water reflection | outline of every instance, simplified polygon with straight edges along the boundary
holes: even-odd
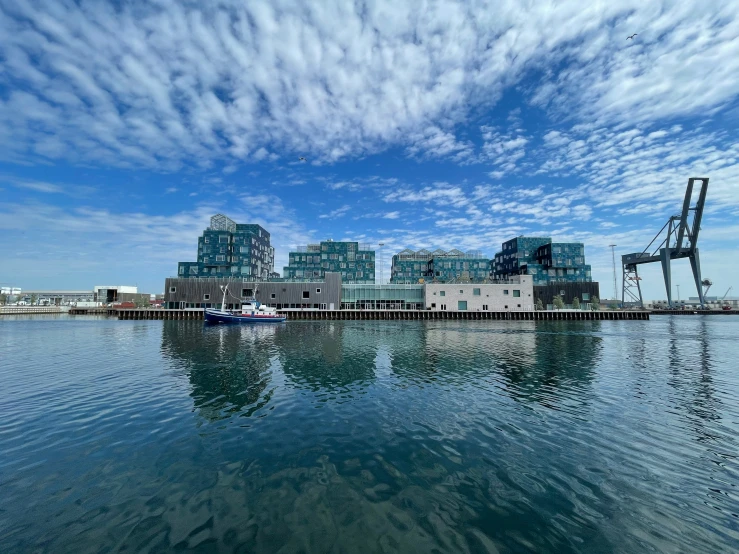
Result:
[[[321,390],[332,392],[344,391],[351,386],[356,392],[367,387],[375,378],[375,361],[379,346],[385,333],[377,325],[373,326],[340,322],[318,322],[312,323],[292,322],[284,332],[275,337],[275,344],[282,369],[286,377],[292,384],[315,392]]]
[[[684,413],[699,442],[710,442],[716,438],[706,427],[708,422],[720,420],[721,401],[717,398],[712,371],[712,363],[713,355],[710,344],[710,334],[706,317],[691,321],[692,325],[682,324],[679,329],[673,316],[668,324],[669,332],[669,350],[668,354],[670,370],[669,385],[678,391],[676,403],[684,409]]]
[[[247,406],[257,410],[270,398],[261,398],[277,371],[287,385],[320,394],[360,394],[377,382],[378,376],[393,377],[395,386],[405,387],[432,384],[457,387],[496,388],[518,401],[537,402],[548,407],[556,407],[574,391],[586,389],[592,381],[602,343],[599,334],[600,322],[588,322],[580,326],[572,322],[523,322],[413,322],[380,324],[373,322],[295,322],[284,325],[246,326],[204,326],[187,322],[164,322],[161,352],[184,364],[191,382],[195,405],[209,418],[223,418]]]
[[[284,326],[276,325],[254,326],[205,326],[188,322],[167,321],[163,323],[161,353],[181,363],[189,378],[195,406],[203,416],[212,419],[222,419],[240,411],[246,406],[250,406],[247,415],[259,408],[269,399],[261,398],[271,380],[271,357],[274,352],[275,337],[284,330]]]

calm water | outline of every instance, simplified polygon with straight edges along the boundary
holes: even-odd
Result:
[[[727,552],[739,549],[739,317],[670,317],[643,322],[294,322],[277,326],[204,327],[202,323],[59,318],[0,318],[0,552],[154,552],[188,550],[202,552]]]

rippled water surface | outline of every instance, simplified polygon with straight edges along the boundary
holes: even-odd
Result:
[[[187,550],[203,552],[730,552],[739,549],[739,317],[656,317],[649,321],[610,322],[294,322],[273,326],[204,327],[203,323],[31,317],[0,319],[0,552],[154,552]]]

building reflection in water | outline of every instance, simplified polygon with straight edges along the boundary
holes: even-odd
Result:
[[[210,326],[188,322],[164,321],[163,325],[161,350],[164,355],[181,364],[191,383],[194,405],[204,417],[214,420],[228,417],[250,405],[250,411],[258,409],[266,400],[260,401],[271,380],[271,359],[275,354],[275,339],[285,328],[279,325]]]
[[[532,401],[556,408],[569,389],[581,389],[590,385],[602,342],[597,333],[600,322],[584,322],[582,329],[574,322],[521,322],[386,322],[296,322],[281,325],[205,326],[184,322],[165,322],[163,328],[162,353],[183,363],[191,383],[195,405],[208,418],[219,419],[249,406],[249,412],[257,409],[270,398],[261,399],[270,382],[278,376],[287,385],[317,393],[350,393],[348,397],[364,391],[380,378],[393,377],[395,386],[407,387],[433,383],[449,386],[486,388],[508,395],[518,401]]]
[[[314,392],[320,390],[331,392],[346,390],[350,387],[355,391],[362,390],[375,380],[375,360],[382,337],[387,332],[378,326],[370,324],[364,325],[359,322],[317,322],[311,323],[295,322],[287,326],[287,331],[276,336],[275,342],[280,363],[287,380],[298,387],[306,388]]]
[[[539,322],[517,321],[513,322],[466,322],[462,325],[449,322],[432,322],[415,330],[418,336],[411,341],[407,330],[395,336],[390,347],[393,372],[409,383],[432,383],[461,386],[492,387],[520,401],[534,401],[554,408],[558,403],[558,397],[564,389],[573,388],[581,389],[591,383],[603,340],[597,335],[600,322],[584,322],[583,328],[572,322]]]

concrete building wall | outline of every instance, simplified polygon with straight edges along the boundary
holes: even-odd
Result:
[[[531,276],[523,276],[513,277],[507,284],[425,284],[425,305],[427,310],[438,311],[534,311],[533,283]]]

